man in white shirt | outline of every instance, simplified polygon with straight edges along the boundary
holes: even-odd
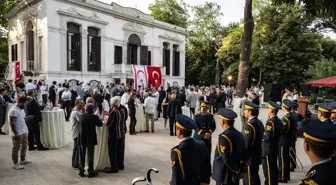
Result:
[[[144,132],[149,132],[149,118],[151,121],[151,131],[154,132],[154,115],[156,108],[155,100],[156,102],[156,100],[153,96],[152,98],[152,94],[153,93],[149,92],[149,96],[144,100],[145,113],[146,121],[146,131]]]
[[[10,135],[12,138],[13,145],[12,152],[12,159],[14,164],[13,169],[18,170],[25,168],[21,165],[31,164],[31,161],[26,160],[26,153],[28,145],[28,129],[25,122],[25,113],[24,108],[27,101],[27,98],[23,97],[20,97],[16,106],[14,106],[9,110],[10,128]],[[21,159],[20,163],[18,162],[19,152],[20,150],[20,155]]]
[[[121,104],[126,107],[127,107],[128,101],[130,97],[131,89],[126,89],[126,93],[123,94],[121,98]]]
[[[69,119],[71,112],[72,107],[71,106],[71,98],[72,94],[69,89],[69,86],[65,86],[64,89],[65,89],[64,92],[63,92],[61,97],[63,101],[62,102],[62,107],[65,111],[65,115],[66,121],[69,121]]]
[[[31,89],[36,89],[36,87],[33,83],[33,80],[31,79],[29,79],[27,84],[25,86],[25,90],[27,91]]]

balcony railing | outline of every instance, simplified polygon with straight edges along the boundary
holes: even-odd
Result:
[[[128,76],[132,75],[133,73],[132,65],[128,64],[113,64],[113,70],[112,70],[113,72],[111,73],[128,74]],[[166,72],[165,67],[161,67],[161,72],[164,77],[166,74]]]

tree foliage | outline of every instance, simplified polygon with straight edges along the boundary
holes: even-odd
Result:
[[[322,59],[324,60],[316,61],[310,65],[310,67],[308,71],[308,75],[310,79],[311,80],[316,80],[324,78],[331,76],[336,76],[336,61],[333,59]]]
[[[218,4],[214,3],[206,2],[205,4],[192,7],[193,17],[189,24],[188,31],[187,51],[186,72],[186,78],[188,84],[197,84],[200,82],[206,84],[214,84],[215,81],[216,57],[217,50],[220,48],[222,40],[227,30],[220,24],[220,18],[223,16],[221,12],[221,8]]]
[[[178,26],[185,28],[187,27],[188,16],[188,12],[186,8],[186,4],[182,3],[180,4],[175,0],[155,0],[155,3],[150,5],[149,9],[154,17],[155,19],[159,20]]]

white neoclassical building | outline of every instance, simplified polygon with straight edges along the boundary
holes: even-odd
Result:
[[[185,29],[157,20],[152,16],[133,8],[123,7],[115,3],[107,4],[94,0],[23,0],[7,14],[9,21],[9,54],[10,62],[20,61],[22,73],[32,72],[34,78],[44,77],[50,85],[51,81],[78,80],[87,83],[93,80],[105,84],[106,82],[127,83],[132,81],[133,77],[131,64],[157,66],[161,67],[164,85],[168,83],[172,84],[184,85],[185,73]]]

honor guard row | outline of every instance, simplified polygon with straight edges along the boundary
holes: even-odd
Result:
[[[319,120],[323,123],[328,124],[334,124],[331,120],[330,118],[333,110],[334,110],[333,108],[325,104],[320,104],[316,105],[318,106],[317,110],[318,114],[318,116],[317,114]]]

